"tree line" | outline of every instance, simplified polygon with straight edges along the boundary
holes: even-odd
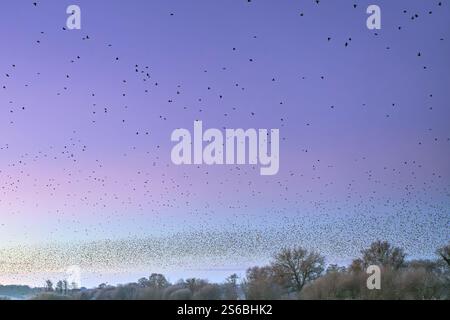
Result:
[[[300,247],[285,248],[273,256],[269,265],[250,267],[242,279],[236,274],[231,275],[222,283],[212,283],[204,279],[192,278],[170,283],[163,274],[154,273],[135,282],[123,285],[113,286],[104,283],[93,289],[77,288],[75,283],[70,285],[64,280],[58,281],[55,286],[49,279],[39,294],[33,299],[118,300],[131,300],[135,299],[150,300],[170,299],[175,300],[219,300],[294,299],[450,299],[450,243],[436,250],[436,255],[434,259],[407,260],[405,250],[384,241],[375,241],[347,266],[341,266],[334,264],[326,265],[325,258],[320,253]],[[381,290],[372,290],[367,287],[367,268],[373,264],[380,268]]]

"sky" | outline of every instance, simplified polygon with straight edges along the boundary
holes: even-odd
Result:
[[[327,263],[347,264],[374,240],[382,239],[404,248],[410,258],[432,258],[436,249],[450,240],[450,91],[450,7],[447,1],[264,1],[260,0],[206,1],[145,0],[119,1],[3,0],[0,24],[0,284],[18,283],[42,286],[46,278],[63,277],[66,269],[74,264],[81,268],[83,285],[130,282],[154,272],[166,273],[171,280],[196,276],[219,280],[234,272],[244,276],[246,268],[267,263],[275,252],[285,246],[302,246],[325,254]],[[280,171],[274,176],[260,176],[259,165],[174,165],[171,160],[171,132],[179,127],[193,131],[194,120],[202,120],[204,128],[280,129]],[[368,30],[366,9],[371,3],[381,7],[381,30]],[[68,30],[66,8],[74,3],[81,8],[81,30]]]

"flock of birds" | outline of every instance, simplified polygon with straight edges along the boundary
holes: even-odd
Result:
[[[280,175],[270,178],[257,177],[258,166],[236,166],[216,167],[198,166],[174,168],[170,161],[170,141],[157,135],[152,125],[169,129],[175,114],[198,120],[215,113],[225,123],[231,118],[243,119],[250,124],[258,123],[259,109],[226,104],[227,90],[219,90],[212,71],[199,66],[198,70],[209,82],[202,91],[190,92],[197,100],[189,104],[182,101],[187,89],[175,78],[172,86],[154,76],[152,63],[134,63],[114,51],[116,46],[82,30],[79,38],[94,50],[106,51],[109,60],[98,62],[109,65],[111,74],[126,67],[128,76],[115,84],[121,90],[111,93],[118,107],[104,101],[101,92],[92,87],[84,91],[83,102],[90,102],[78,112],[82,126],[53,134],[68,137],[65,143],[56,146],[36,139],[36,150],[21,150],[9,133],[44,102],[37,99],[25,105],[17,102],[10,87],[21,87],[25,95],[36,83],[18,77],[21,61],[11,61],[0,79],[0,120],[7,135],[0,138],[0,234],[11,234],[11,225],[22,216],[39,220],[39,215],[30,214],[30,209],[52,219],[43,234],[33,228],[34,222],[28,220],[21,234],[0,244],[0,272],[14,273],[17,268],[31,272],[62,268],[66,263],[80,264],[89,269],[130,270],[138,265],[165,268],[194,268],[201,261],[215,267],[255,261],[286,245],[300,244],[317,248],[327,256],[336,258],[358,253],[362,245],[383,235],[417,254],[427,254],[428,244],[450,236],[450,167],[438,161],[424,164],[421,148],[440,149],[444,155],[450,155],[450,137],[435,132],[432,121],[421,137],[410,137],[417,149],[418,157],[397,162],[374,160],[360,152],[348,151],[347,160],[357,173],[344,178],[339,174],[341,163],[332,157],[317,159],[317,144],[295,143],[296,133],[317,125],[310,119],[291,119],[289,109],[299,108],[287,98],[280,100],[272,115],[281,131],[281,158],[300,157],[302,165],[282,159]],[[82,130],[87,127],[91,133],[109,126],[122,138],[110,155],[99,153]],[[77,89],[79,76],[57,69],[58,79],[64,79],[60,88],[46,87],[50,96],[70,98],[84,90]],[[163,108],[143,112],[132,99],[134,95],[145,96],[148,103],[155,92],[169,93]],[[416,12],[406,9],[399,13],[410,17],[410,23],[423,23],[422,15],[431,15],[440,10],[450,10],[442,1],[430,1],[427,12]],[[274,91],[284,92],[278,83],[281,76],[259,64],[256,51],[254,56],[241,58],[265,74]],[[411,54],[417,58],[410,68],[416,68],[418,77],[427,76],[420,72],[431,68],[422,61],[428,49],[420,46]],[[355,37],[351,35],[337,44],[331,35],[322,40],[351,53]],[[235,81],[228,86],[243,97],[252,85],[245,81]],[[438,112],[433,107],[434,91],[424,92],[429,103],[423,107],[422,118],[427,121],[427,112]],[[309,75],[299,75],[298,82],[327,81],[327,75],[318,73],[313,80]],[[35,50],[52,39],[44,29],[35,41]],[[76,54],[67,58],[67,65],[83,65],[86,56]],[[392,112],[383,114],[384,121],[389,121],[393,113],[409,112],[391,102]],[[21,240],[33,239],[37,233],[46,245],[22,244]],[[27,78],[42,83],[46,70],[40,70]],[[346,113],[345,107],[332,104],[326,112]],[[428,35],[443,45],[450,29],[440,35]],[[221,62],[217,69],[226,73],[234,68]],[[342,10],[361,10],[362,5],[355,3]],[[151,114],[148,126],[136,120]],[[265,35],[248,34],[249,41],[256,41]],[[396,32],[406,32],[407,25],[395,25]],[[75,238],[76,244],[61,244],[65,238]],[[300,10],[298,20],[307,17],[308,10]],[[167,12],[168,19],[177,19],[177,12]],[[238,46],[229,46],[230,54],[239,52]],[[283,145],[289,145],[289,154],[283,153]],[[383,32],[374,30],[373,35],[380,38]],[[320,8],[326,1],[313,0]],[[30,3],[39,11],[41,2]],[[246,0],[251,7],[256,1]],[[124,165],[115,167],[113,161]],[[63,27],[61,32],[72,32]],[[391,50],[389,43],[384,49]],[[48,173],[38,171],[44,168]]]

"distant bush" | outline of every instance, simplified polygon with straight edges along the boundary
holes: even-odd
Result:
[[[41,293],[33,297],[31,300],[71,300],[71,297],[58,294],[54,293],[50,293],[46,292],[47,293]]]
[[[182,288],[184,289],[178,289],[174,291],[169,295],[168,299],[171,300],[189,300],[192,298],[192,294],[191,290],[187,288]]]

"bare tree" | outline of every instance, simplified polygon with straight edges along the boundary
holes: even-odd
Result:
[[[149,278],[148,280],[149,284],[149,286],[154,288],[161,289],[168,287],[171,284],[167,280],[164,275],[155,273],[152,273]]]
[[[184,284],[187,288],[191,290],[192,294],[196,292],[208,284],[208,281],[204,280],[205,279],[194,278],[190,278],[185,280]]]
[[[63,281],[59,280],[56,285],[56,289],[57,293],[62,294],[63,292]]]
[[[110,287],[111,286],[107,284],[109,283],[102,283],[98,285],[98,289],[102,290],[106,289]]]
[[[67,280],[65,278],[62,282],[63,288],[63,292],[66,296],[68,294],[69,284]]]
[[[46,280],[45,291],[50,292],[54,291],[53,290],[53,282],[50,280]]]
[[[254,267],[247,269],[246,276],[242,284],[243,290],[245,294],[246,299],[251,300],[268,300],[279,299],[285,293],[283,289],[275,279],[274,271],[272,267],[268,266],[262,267]]]
[[[449,267],[450,267],[450,243],[447,245],[442,247],[437,250],[437,254],[446,262]]]
[[[362,251],[363,256],[362,258],[364,269],[371,265],[376,265],[384,267],[390,267],[395,269],[399,269],[404,263],[406,254],[405,254],[403,249],[398,247],[394,247],[386,241],[376,240],[378,241],[373,242],[370,247]]]
[[[238,288],[238,284],[237,282],[239,278],[237,274],[233,274],[226,278],[224,285],[223,283],[224,293],[224,299],[227,300],[237,300],[239,297]]]
[[[350,272],[355,273],[359,273],[363,271],[364,269],[364,263],[362,259],[358,258],[356,259],[354,259],[348,269],[349,269]]]
[[[275,261],[271,264],[279,280],[290,290],[299,293],[308,282],[314,280],[320,276],[324,270],[324,257],[313,251],[309,252],[308,250],[301,247],[293,248],[294,249],[284,248],[280,253],[275,256]]]
[[[146,288],[144,287],[149,287],[150,285],[149,279],[148,279],[144,277],[143,277],[139,279],[138,278],[138,283],[140,286]]]

